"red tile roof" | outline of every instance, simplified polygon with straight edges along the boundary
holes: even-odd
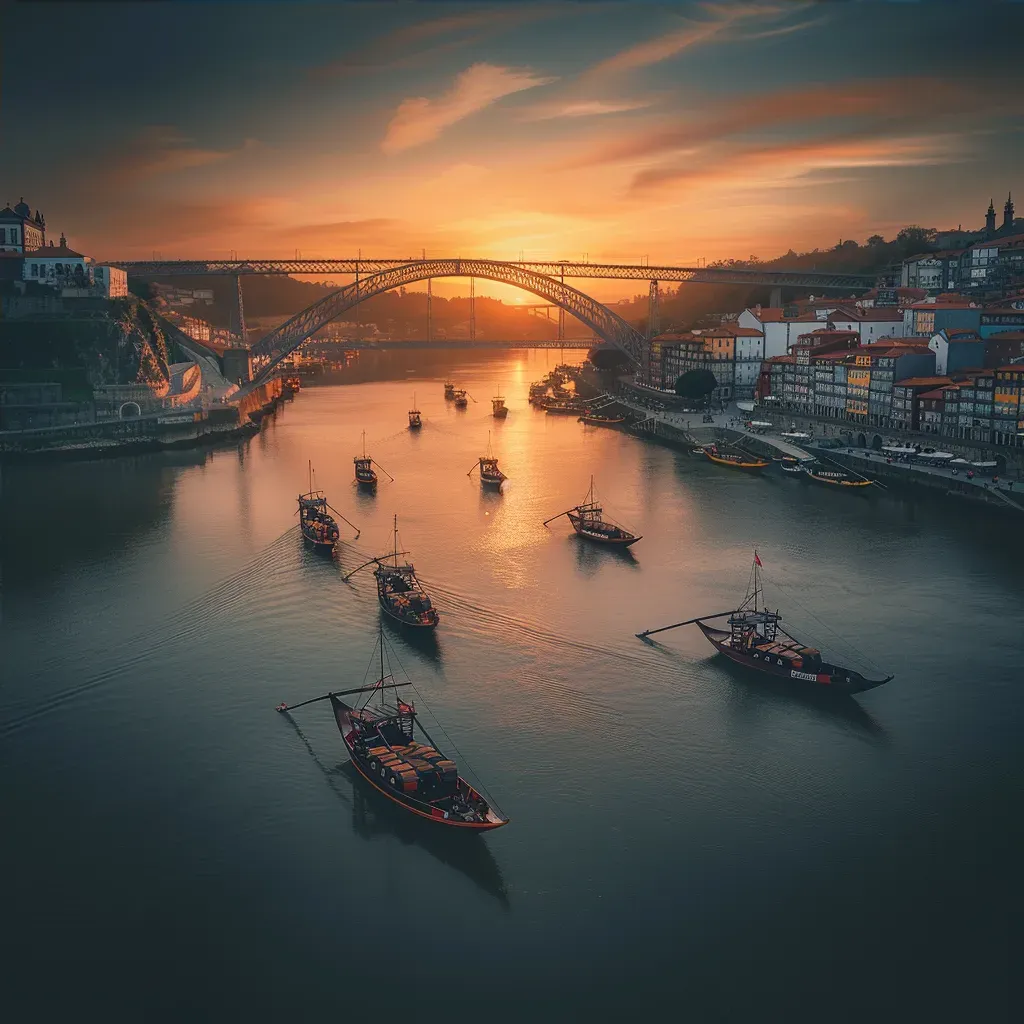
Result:
[[[919,399],[944,399],[946,396],[945,391],[950,389],[950,387],[954,390],[958,390],[957,385],[953,385],[922,393],[916,397]]]
[[[915,377],[897,381],[894,382],[894,386],[907,387],[925,387],[934,388],[940,385],[947,385],[952,383],[951,379],[947,376],[933,376],[931,377]]]
[[[752,328],[738,327],[728,328],[720,325],[720,327],[702,331],[700,336],[716,338],[725,337],[763,337],[763,332],[757,330]]]
[[[829,317],[830,321],[849,319],[853,321],[902,321],[903,315],[901,310],[887,307],[852,310],[846,307],[836,309]]]

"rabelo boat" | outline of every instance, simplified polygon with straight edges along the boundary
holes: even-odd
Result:
[[[414,703],[403,700],[397,693],[398,687],[411,686],[412,682],[397,682],[390,670],[390,658],[386,651],[382,628],[379,633],[380,655],[380,675],[376,685],[329,693],[291,706],[284,703],[277,706],[277,712],[288,713],[305,705],[324,700],[329,701],[349,758],[361,777],[381,794],[415,815],[443,825],[466,830],[489,831],[507,824],[509,820],[459,774],[457,764],[443,753],[419,720]],[[344,698],[366,695],[350,704]],[[425,743],[415,739],[417,728]]]
[[[467,476],[471,476],[474,469],[478,469],[482,486],[500,488],[507,477],[499,468],[497,458],[493,456],[489,432],[488,439],[487,455],[479,457],[477,464],[468,471]]]
[[[367,490],[375,490],[378,482],[378,476],[374,469],[375,465],[392,480],[394,480],[381,465],[365,453],[365,430],[362,434],[363,451],[362,455],[354,457],[354,470],[356,482],[360,488]]]
[[[508,416],[508,409],[505,404],[504,396],[496,396],[492,398],[492,417],[502,419]]]
[[[778,610],[770,611],[764,605],[760,574],[762,563],[755,551],[750,583],[744,600],[736,610],[698,617],[637,634],[642,639],[656,633],[695,623],[717,651],[736,663],[765,674],[825,687],[831,692],[846,694],[859,693],[889,682],[894,676],[889,675],[881,679],[870,679],[855,671],[824,660],[821,651],[798,640],[780,626],[782,617]],[[726,618],[728,629],[718,628],[707,623]]]
[[[453,397],[455,408],[466,408],[468,404],[468,394],[465,389],[455,389]]]
[[[453,400],[455,397],[455,386],[454,382],[450,380],[446,380],[444,384],[444,398],[447,400]]]
[[[331,553],[340,536],[340,531],[337,523],[328,510],[333,511],[354,530],[358,539],[359,532],[351,523],[329,506],[323,491],[315,488],[313,469],[309,463],[309,491],[298,496],[298,512],[300,519],[300,529],[304,540],[312,545],[316,551],[326,554]]]
[[[414,393],[413,408],[409,410],[408,414],[409,430],[419,430],[422,426],[422,419],[421,414],[416,405],[416,399]]]
[[[618,547],[624,549],[642,539],[641,535],[633,534],[606,517],[602,506],[597,502],[594,487],[594,480],[591,476],[590,488],[583,502],[575,507],[544,521],[543,526],[563,516],[567,516],[577,535],[592,542]]]
[[[438,625],[439,615],[415,574],[414,566],[409,562],[400,562],[399,557],[409,553],[398,548],[397,514],[394,518],[394,548],[392,553],[382,556],[374,557],[345,576],[345,580],[369,565],[375,565],[373,572],[376,580],[379,604],[385,614],[403,626],[420,629],[433,629]]]

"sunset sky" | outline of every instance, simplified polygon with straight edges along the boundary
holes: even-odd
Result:
[[[771,3],[301,4],[297,3],[8,4],[1,15],[2,58],[0,201],[26,200],[46,213],[49,230],[97,258],[220,256],[264,257],[432,254],[546,259],[611,258],[673,263],[832,246],[839,239],[892,234],[907,222],[939,227],[981,225],[990,195],[1000,209],[1010,188],[1024,210],[1024,73],[1018,51],[1024,32],[1024,5],[1003,3]]]

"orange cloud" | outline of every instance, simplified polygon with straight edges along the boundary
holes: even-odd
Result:
[[[386,153],[393,154],[426,143],[438,137],[444,129],[484,109],[505,96],[553,82],[554,78],[537,76],[527,69],[517,69],[478,62],[457,75],[451,88],[435,100],[424,97],[410,98],[403,101],[389,123],[380,148]]]
[[[258,145],[255,140],[247,139],[242,147],[232,150],[207,149],[196,146],[193,140],[183,135],[174,125],[150,125],[142,129],[125,152],[116,158],[110,173],[118,183],[127,183],[158,175],[172,173],[223,161],[244,151],[251,150]]]
[[[598,116],[646,108],[655,102],[651,99],[619,100],[568,100],[561,103],[538,106],[524,115],[524,120],[533,121],[547,120],[564,117],[572,118]]]

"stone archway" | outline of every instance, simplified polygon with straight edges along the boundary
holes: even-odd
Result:
[[[857,446],[861,448],[867,448],[867,440],[865,434],[861,431],[857,436]]]
[[[141,408],[138,402],[133,401],[129,401],[122,404],[119,409],[119,419],[134,418],[141,415]]]
[[[872,438],[871,442],[871,446],[873,450],[877,451],[881,451],[883,444],[883,440],[880,434],[875,434]]]

